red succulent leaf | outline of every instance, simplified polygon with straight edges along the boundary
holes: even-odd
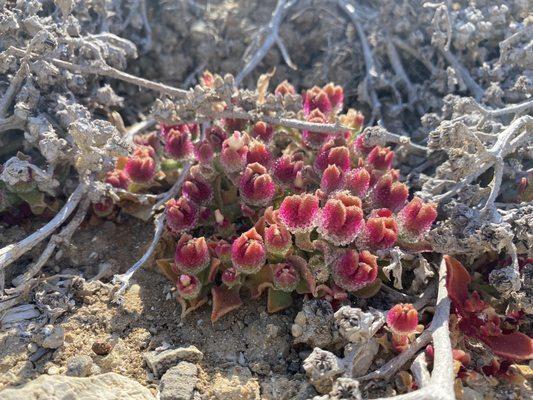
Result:
[[[470,275],[463,265],[456,259],[448,255],[444,255],[444,259],[446,264],[446,285],[449,296],[454,305],[460,312],[464,310],[465,301],[468,299],[468,287],[471,281]]]
[[[240,295],[240,286],[236,286],[229,288],[224,285],[216,286],[211,289],[212,298],[213,302],[212,308],[211,319],[212,323],[214,323],[223,316],[234,310],[238,308],[243,304]]]
[[[482,339],[492,350],[496,354],[502,357],[514,360],[528,360],[533,359],[533,339],[522,333],[518,332],[513,333],[487,337]]]

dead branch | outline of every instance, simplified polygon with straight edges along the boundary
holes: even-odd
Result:
[[[3,269],[16,260],[43,240],[52,234],[56,228],[60,226],[67,219],[77,206],[87,189],[84,183],[80,183],[76,188],[60,211],[55,215],[53,219],[44,226],[33,233],[29,236],[17,243],[11,244],[0,249],[0,269]]]
[[[372,115],[368,124],[368,125],[372,125],[375,120],[381,116],[381,103],[379,100],[373,84],[374,80],[379,76],[366,35],[354,6],[346,0],[338,0],[338,5],[343,11],[347,13],[356,29],[361,42],[366,69],[366,75],[364,81],[367,93],[371,103],[372,111]]]
[[[163,84],[155,82],[126,73],[118,70],[100,61],[96,61],[89,65],[80,65],[53,58],[31,53],[29,58],[35,58],[47,61],[59,67],[78,73],[105,76],[127,82],[142,87],[175,97],[179,98],[183,98],[187,95],[188,91]],[[25,55],[25,51],[15,47],[9,47],[7,52],[21,57]]]
[[[249,75],[262,60],[274,44],[277,44],[284,60],[289,67],[293,69],[298,69],[293,63],[283,42],[279,35],[279,27],[285,16],[288,9],[294,5],[297,0],[292,0],[288,2],[285,0],[278,0],[276,7],[272,15],[272,17],[267,27],[263,31],[268,34],[265,39],[261,47],[255,52],[253,56],[235,78],[235,85],[239,86],[245,77]],[[248,48],[245,53],[249,52]]]

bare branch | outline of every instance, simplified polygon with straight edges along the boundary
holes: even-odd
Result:
[[[0,250],[0,269],[3,269],[16,260],[43,240],[52,234],[54,230],[64,222],[74,210],[86,192],[86,186],[81,182],[76,188],[60,211],[56,214],[52,220],[29,236],[17,243],[11,244],[1,249]]]
[[[181,89],[155,82],[126,73],[109,66],[101,62],[96,62],[89,65],[79,65],[53,58],[46,57],[41,55],[31,53],[29,58],[34,58],[43,59],[57,66],[77,73],[90,74],[109,77],[130,83],[171,96],[179,98],[184,98],[187,94],[186,90]],[[15,47],[11,47],[6,50],[10,53],[20,56],[25,56],[25,51]]]

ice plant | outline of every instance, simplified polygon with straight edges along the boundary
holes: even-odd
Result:
[[[503,331],[500,317],[489,304],[481,300],[478,292],[469,293],[469,286],[472,281],[470,274],[458,260],[450,256],[444,256],[447,268],[446,284],[453,307],[458,318],[458,328],[466,335],[478,339],[490,348],[496,354],[501,357],[513,360],[528,360],[533,359],[533,339],[518,331],[508,333]]]
[[[131,180],[136,183],[147,183],[151,181],[155,175],[156,171],[156,162],[152,157],[153,149],[146,147],[137,147],[132,156],[129,157],[125,165],[124,171]]]
[[[389,328],[393,333],[400,336],[415,333],[418,325],[418,313],[412,304],[397,304],[387,312],[386,320]]]
[[[364,119],[356,109],[343,113],[344,93],[341,87],[331,84],[305,91],[301,100],[289,82],[283,82],[275,89],[274,96],[265,93],[265,119],[277,117],[267,109],[275,104],[294,108],[294,118],[329,127],[325,133],[322,127],[300,130],[256,120],[225,118],[203,123],[201,135],[198,124],[161,125],[159,134],[142,135],[135,140],[136,146],[131,156],[118,158],[114,169],[101,177],[108,183],[107,189],[120,188],[105,203],[92,205],[95,212],[112,219],[118,207],[135,215],[147,215],[166,193],[176,194],[166,204],[162,217],[168,229],[162,233],[161,258],[156,261],[161,270],[177,286],[177,299],[182,306],[182,316],[207,303],[213,304],[211,318],[213,322],[242,305],[245,297],[256,299],[266,292],[268,312],[275,312],[291,306],[295,293],[324,299],[336,306],[349,297],[371,297],[383,287],[378,269],[393,262],[393,247],[411,253],[428,248],[425,236],[436,217],[436,207],[417,198],[408,203],[408,187],[400,181],[399,171],[392,169],[394,153],[389,147],[369,146],[360,132]],[[495,340],[504,330],[502,317],[489,311],[475,293],[464,304],[465,309],[483,313],[486,320],[480,334]],[[249,107],[244,98],[231,97],[232,104],[226,104],[227,98],[217,97],[211,109],[231,113]],[[221,78],[207,73],[201,80],[204,90],[217,92]],[[394,333],[393,345],[398,352],[410,345],[412,335]],[[330,129],[337,121],[345,126],[337,132]],[[412,269],[406,268],[399,273],[411,274]]]
[[[382,207],[387,208],[394,212],[401,208],[405,203],[408,197],[408,189],[406,185],[400,182],[394,181],[394,176],[389,172],[380,178],[373,189],[372,195],[376,207]]]
[[[181,124],[162,129],[162,136],[164,143],[165,152],[173,158],[177,160],[181,160],[189,158],[192,155],[194,148],[191,138],[191,133],[189,125],[185,124]]]
[[[377,209],[379,210],[374,210],[366,222],[365,227],[365,233],[364,237],[367,245],[371,248],[380,249],[386,249],[392,247],[396,241],[398,234],[398,227],[392,213],[389,209]]]
[[[273,224],[265,228],[264,235],[264,240],[267,252],[272,255],[281,257],[285,256],[292,247],[292,236],[285,226],[276,224]]]
[[[276,187],[271,177],[264,166],[258,163],[254,163],[252,164],[248,164],[240,179],[239,188],[243,201],[248,204],[255,206],[263,206],[268,204],[272,199],[275,193]]]
[[[182,198],[169,200],[166,204],[167,226],[172,233],[178,234],[192,229],[195,227],[199,217],[199,209],[195,204],[184,197],[180,197]]]
[[[330,141],[324,145],[321,148],[315,162],[315,166],[318,171],[323,171],[330,165],[335,165],[343,172],[347,171],[350,167],[351,162],[350,158],[349,149],[344,146],[335,146],[334,142]]]
[[[370,185],[370,173],[364,168],[360,167],[348,171],[345,175],[344,182],[344,188],[352,193],[353,195],[361,197],[365,195]]]
[[[398,214],[398,219],[400,223],[401,230],[407,234],[417,237],[428,231],[437,216],[436,205],[432,203],[426,204],[419,198],[415,196]]]
[[[264,143],[259,141],[253,141],[249,146],[246,160],[247,164],[258,163],[262,165],[267,168],[269,168],[272,162],[272,156],[270,152]]]
[[[188,234],[184,234],[180,238],[176,246],[175,257],[175,265],[179,272],[196,275],[209,265],[210,259],[209,250],[206,241],[204,237],[194,238]]]
[[[351,249],[347,249],[342,254],[333,264],[332,273],[335,284],[346,291],[353,292],[357,291],[375,282],[378,272],[377,257],[365,250],[359,253]]]
[[[130,182],[130,178],[126,172],[122,170],[114,169],[116,170],[110,171],[106,174],[105,182],[111,185],[116,188],[127,190]]]
[[[336,197],[329,199],[321,210],[318,225],[318,232],[326,239],[338,246],[346,245],[354,241],[362,227],[363,221],[363,212],[361,208],[361,203],[360,199],[354,196],[341,194]]]
[[[289,263],[280,263],[271,265],[273,277],[274,287],[279,290],[286,292],[291,292],[295,289],[298,284],[300,280],[300,275],[298,271],[294,266]]]
[[[321,147],[328,139],[330,135],[326,133],[303,130],[302,133],[302,139],[305,144],[310,148],[317,149]],[[313,123],[322,124],[327,123],[326,117],[319,109],[315,109],[306,116],[306,120]]]
[[[309,231],[313,229],[316,224],[316,220],[319,213],[319,199],[314,195],[304,194],[302,195],[295,195],[286,197],[281,204],[279,211],[279,217],[282,222],[292,233]]]
[[[302,160],[292,160],[291,157],[286,155],[287,156],[283,156],[275,161],[272,168],[272,173],[274,178],[277,182],[286,186],[291,186],[295,182],[298,173],[302,168],[304,164]]]
[[[262,238],[254,227],[233,241],[231,249],[231,260],[236,271],[243,274],[252,274],[258,272],[265,263],[266,259],[266,249]]]
[[[197,173],[194,177],[192,176],[190,177],[184,182],[182,191],[185,198],[198,205],[205,205],[209,203],[212,199],[213,193],[211,186],[207,180]]]
[[[245,166],[247,162],[248,144],[248,139],[238,131],[234,131],[232,135],[222,143],[222,149],[220,155],[220,162],[222,165],[229,173],[241,171]]]
[[[326,193],[328,194],[341,189],[344,183],[344,179],[343,172],[335,165],[329,165],[324,171],[321,178],[320,188]]]
[[[367,164],[376,169],[382,170],[386,170],[391,168],[394,156],[394,153],[388,148],[383,148],[379,146],[375,146],[370,152],[367,156]]]
[[[191,300],[196,298],[200,293],[202,285],[198,278],[196,276],[187,274],[180,274],[176,282],[176,286],[178,293],[183,299],[187,300]]]
[[[251,132],[252,137],[259,139],[265,143],[270,143],[274,135],[274,130],[272,126],[265,123],[261,121],[257,121],[254,125]]]

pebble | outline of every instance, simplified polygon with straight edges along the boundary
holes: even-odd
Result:
[[[101,340],[98,340],[92,343],[92,350],[95,354],[99,355],[104,356],[110,353],[113,347],[109,342]]]
[[[42,329],[46,336],[43,341],[42,347],[52,349],[58,348],[63,345],[65,333],[63,327],[59,326],[52,327],[50,331],[49,325]]]
[[[296,324],[293,324],[291,327],[291,332],[293,337],[298,337],[302,335],[303,333],[303,329],[300,325]]]
[[[92,368],[93,366],[93,362],[92,358],[86,355],[79,355],[71,357],[67,361],[67,368],[66,375],[70,376],[81,377],[86,377],[91,375]]]
[[[28,344],[27,349],[29,352],[34,353],[38,350],[39,346],[36,343],[32,342]]]

